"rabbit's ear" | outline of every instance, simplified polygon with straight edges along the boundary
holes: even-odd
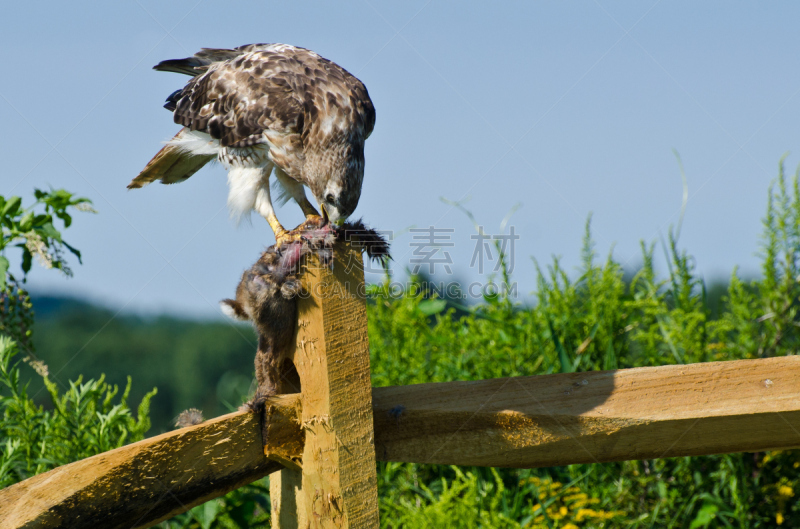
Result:
[[[225,299],[220,302],[220,308],[225,315],[231,318],[241,320],[247,320],[251,319],[240,302],[230,299]]]

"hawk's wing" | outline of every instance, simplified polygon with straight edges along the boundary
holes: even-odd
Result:
[[[268,129],[283,134],[302,134],[305,117],[302,95],[297,93],[298,78],[304,75],[304,64],[314,52],[294,48],[296,57],[270,50],[245,51],[232,58],[205,66],[206,72],[193,78],[175,98],[174,121],[190,129],[207,133],[223,147],[243,147],[265,142],[262,133]],[[214,57],[222,55],[220,50],[214,50]]]
[[[375,111],[365,86],[343,68],[307,49],[281,44],[254,44],[232,49],[203,49],[192,57],[160,62],[154,69],[183,73],[194,76],[184,87],[170,96],[165,106],[173,111],[174,121],[190,130],[206,133],[222,147],[245,147],[265,143],[270,143],[272,159],[290,175],[298,174],[302,160],[304,144],[309,140],[319,143],[335,129],[347,136],[353,135],[365,139],[372,131],[375,121]],[[171,182],[186,179],[207,161],[196,157],[190,164],[171,162],[171,173],[189,164],[193,170],[185,175],[170,175]],[[147,175],[140,175],[143,184],[154,180],[165,160],[151,168]],[[184,151],[174,150],[174,155],[179,156]]]
[[[375,124],[375,111],[366,89],[361,82],[342,68],[307,49],[281,44],[255,44],[233,50],[205,49],[190,58],[177,61],[166,61],[156,68],[198,73],[180,92],[172,95],[175,122],[197,131],[206,132],[223,146],[243,147],[265,142],[261,134],[267,130],[282,134],[301,134],[304,140],[321,117],[342,112],[349,127],[360,127],[367,138]]]
[[[278,133],[276,140],[281,146],[302,145],[300,136],[304,119],[303,107],[293,95],[286,78],[294,72],[278,67],[279,57],[275,52],[253,55],[254,50],[275,50],[275,45],[249,45],[234,49],[203,49],[192,57],[161,62],[153,69],[187,74],[194,76],[184,88],[171,94],[165,106],[173,111],[174,121],[185,126],[174,139],[159,151],[140,174],[128,185],[129,189],[142,187],[156,180],[166,183],[183,182],[216,156],[208,152],[196,153],[188,146],[201,143],[188,131],[197,131],[209,135],[211,140],[218,140],[217,147],[244,147],[266,142],[263,133],[268,129]],[[215,148],[210,143],[207,149]]]

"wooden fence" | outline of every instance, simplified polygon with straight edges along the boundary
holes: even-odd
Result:
[[[485,380],[371,388],[366,314],[360,253],[348,247],[338,248],[333,271],[311,266],[302,276],[309,297],[301,299],[293,360],[299,376],[285,382],[285,394],[269,398],[263,416],[241,411],[164,434],[66,465],[0,490],[0,528],[37,527],[147,527],[269,474],[273,528],[378,527],[376,460],[522,468],[800,447],[800,357],[789,357]]]

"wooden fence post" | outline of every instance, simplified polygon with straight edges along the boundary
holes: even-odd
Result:
[[[299,301],[297,329],[293,357],[301,388],[302,426],[305,431],[305,443],[301,469],[286,468],[270,476],[273,528],[343,528],[352,527],[365,528],[378,527],[377,482],[375,456],[363,262],[360,251],[345,243],[336,245],[333,270],[321,266],[315,256],[308,260],[301,277],[306,293]],[[286,381],[285,391],[294,393],[296,381]]]

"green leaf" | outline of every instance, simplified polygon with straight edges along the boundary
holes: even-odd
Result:
[[[665,499],[667,498],[667,488],[666,484],[662,481],[658,481],[657,484],[657,490],[660,498]]]
[[[69,227],[71,223],[71,216],[63,208],[66,206],[60,206],[54,210],[54,214],[60,219],[64,222],[65,228]]]
[[[194,516],[200,523],[201,529],[210,529],[214,521],[216,520],[220,510],[220,504],[219,500],[213,500],[207,502],[192,509],[191,511]]]
[[[428,299],[420,302],[418,306],[420,311],[427,316],[430,316],[442,312],[446,307],[447,303],[445,300],[437,299]]]
[[[690,525],[688,529],[706,528],[716,517],[716,515],[719,510],[718,506],[711,503],[704,503],[695,518]]]
[[[33,226],[35,227],[39,227],[46,223],[47,222],[52,222],[52,218],[50,215],[46,214],[39,214],[34,217],[33,222]]]
[[[559,356],[559,359],[563,373],[575,372],[575,368],[570,361],[564,348],[556,332],[549,316],[547,316],[547,321],[551,336]]]
[[[10,264],[7,258],[3,256],[0,256],[0,288],[5,287],[6,281],[6,275]]]
[[[27,248],[23,247],[23,251],[22,260],[21,266],[24,273],[27,274],[30,270],[32,266],[32,254]]]
[[[78,249],[72,246],[66,242],[62,240],[62,244],[72,253],[77,257],[80,264],[82,264],[81,253]]]
[[[485,302],[491,305],[496,305],[499,303],[500,297],[499,293],[496,291],[489,291],[483,294],[483,298]]]
[[[613,339],[609,336],[609,341],[606,349],[603,366],[603,370],[612,370],[618,368],[617,355],[613,343]]]
[[[59,231],[54,228],[52,222],[49,222],[42,225],[38,230],[44,235],[57,241],[61,242],[61,235]]]
[[[15,216],[21,204],[21,198],[18,196],[12,196],[7,202],[4,207],[2,211],[2,216]]]
[[[29,212],[22,217],[19,222],[19,231],[26,232],[30,231],[33,226],[34,216],[33,212]]]

